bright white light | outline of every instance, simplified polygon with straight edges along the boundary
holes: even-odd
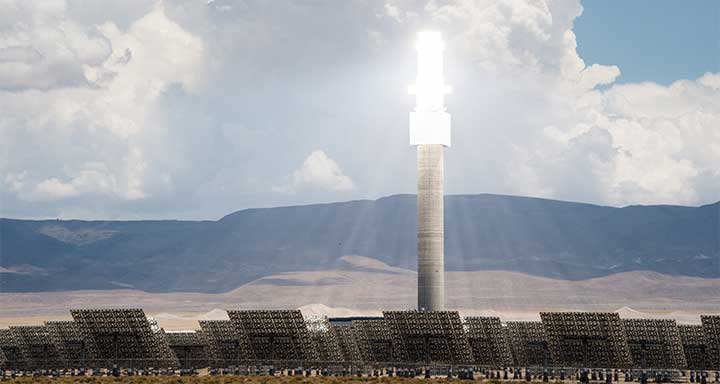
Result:
[[[416,84],[409,90],[417,96],[415,110],[409,113],[409,136],[411,145],[433,145],[438,144],[447,147],[451,146],[451,137],[450,133],[451,115],[445,111],[444,100],[444,95],[450,92],[450,87],[445,86],[443,72],[443,59],[444,43],[440,32],[433,31],[419,32],[418,40],[416,46],[418,54],[418,62]]]
[[[419,33],[416,46],[418,54],[418,65],[416,83],[410,90],[416,97],[416,111],[445,111],[444,95],[450,92],[450,87],[444,84],[443,67],[443,58],[444,44],[441,33],[436,31],[425,31]]]

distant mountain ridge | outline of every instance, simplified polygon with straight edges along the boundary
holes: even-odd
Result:
[[[398,268],[414,269],[416,261],[416,200],[414,195],[394,195],[373,201],[365,200],[325,204],[242,210],[228,215],[217,221],[128,221],[28,220],[0,219],[0,292],[130,288],[156,292],[188,291],[205,292],[224,292],[264,276],[289,271],[337,269],[347,264],[341,257],[348,255],[368,256]],[[446,245],[446,266],[448,270],[507,270],[575,281],[627,271],[648,270],[666,274],[713,278],[720,278],[720,202],[698,207],[664,206],[633,206],[618,208],[534,198],[483,194],[479,195],[451,195],[445,197]]]

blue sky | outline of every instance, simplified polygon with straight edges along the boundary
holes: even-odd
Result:
[[[575,22],[574,30],[578,40],[578,53],[588,63],[616,64],[622,73],[616,82],[621,83],[651,81],[666,85],[678,79],[695,79],[707,72],[718,72],[720,68],[720,0],[692,0],[688,1],[666,0],[598,1],[582,1],[584,12]]]

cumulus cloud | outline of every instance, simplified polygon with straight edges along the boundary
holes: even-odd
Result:
[[[442,29],[446,39],[446,77],[454,92],[446,99],[453,118],[453,147],[446,152],[446,181],[448,193],[510,193],[617,205],[650,203],[699,204],[717,201],[720,188],[720,74],[709,73],[698,79],[681,79],[668,86],[653,83],[615,84],[622,70],[611,63],[587,63],[578,55],[573,23],[583,10],[579,0],[336,1],[232,2],[223,0],[190,2],[131,0],[109,4],[84,0],[30,2],[5,0],[0,21],[0,215],[24,217],[217,217],[238,208],[381,196],[415,191],[415,152],[407,143],[407,114],[414,100],[404,92],[414,80],[415,58],[412,41],[418,29]]]
[[[353,181],[348,176],[344,175],[339,165],[324,152],[321,150],[313,150],[304,161],[300,168],[294,171],[289,179],[289,183],[281,186],[277,186],[272,188],[274,192],[294,194],[303,189],[317,189],[327,191],[348,191],[355,188]]]
[[[111,42],[99,32],[95,26],[86,26],[66,20],[66,4],[62,1],[33,2],[19,1],[3,2],[3,12],[6,16],[0,19],[0,85],[0,89],[14,90],[31,89],[40,89],[45,90],[58,87],[91,86],[93,82],[85,76],[86,71],[94,70],[112,53]]]
[[[498,133],[485,130],[465,132],[456,125],[455,136],[466,135],[470,142],[479,143],[490,140],[495,148],[463,155],[462,160],[472,159],[480,163],[491,154],[507,161],[501,164],[490,159],[491,168],[503,170],[508,177],[497,177],[491,187],[516,193],[617,205],[634,204],[697,204],[716,201],[719,195],[697,185],[718,185],[717,155],[720,94],[716,86],[717,74],[708,74],[696,80],[680,80],[668,86],[651,83],[613,85],[621,69],[613,65],[586,64],[577,53],[572,21],[582,12],[579,3],[573,1],[521,2],[498,2],[493,5],[485,2],[463,1],[438,8],[436,13],[448,23],[461,20],[475,20],[456,24],[465,31],[456,35],[458,46],[465,48],[463,60],[475,59],[484,70],[498,78],[474,76],[478,87],[493,87],[484,93],[491,95],[480,101],[492,106],[470,117],[461,112],[462,119],[498,122]],[[461,110],[471,110],[478,99],[471,94],[462,94]],[[471,176],[460,188],[466,190],[483,182]],[[465,29],[470,24],[478,25],[475,29]],[[598,85],[612,85],[601,90]]]
[[[0,95],[2,114],[0,118],[0,134],[9,144],[0,154],[0,170],[5,176],[4,201],[8,201],[7,191],[17,200],[16,207],[27,203],[55,201],[58,207],[65,205],[67,199],[85,197],[110,204],[114,201],[135,201],[149,197],[156,193],[168,193],[170,180],[165,173],[169,171],[159,158],[176,156],[169,144],[182,134],[163,128],[162,102],[167,93],[176,88],[181,92],[193,93],[202,83],[203,43],[166,16],[161,2],[122,31],[113,21],[87,28],[68,18],[65,4],[40,10],[24,9],[26,2],[16,2],[15,9],[20,13],[14,29],[5,32],[4,41],[12,40],[23,19],[34,19],[29,48],[0,47],[0,59],[4,58],[6,63],[28,62],[27,78],[7,71],[8,67],[0,64],[0,88],[7,88]],[[54,67],[52,50],[67,53],[65,64],[79,74],[78,81],[71,81]],[[78,33],[92,29],[92,37]]]

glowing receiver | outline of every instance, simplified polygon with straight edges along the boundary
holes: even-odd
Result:
[[[447,147],[451,146],[451,137],[450,133],[451,117],[449,113],[445,112],[444,100],[445,94],[450,93],[451,88],[444,84],[443,67],[443,59],[444,43],[440,32],[426,31],[419,34],[416,46],[418,54],[418,71],[415,85],[410,88],[410,93],[416,95],[416,103],[415,110],[410,113],[409,123],[410,145],[440,144]]]

